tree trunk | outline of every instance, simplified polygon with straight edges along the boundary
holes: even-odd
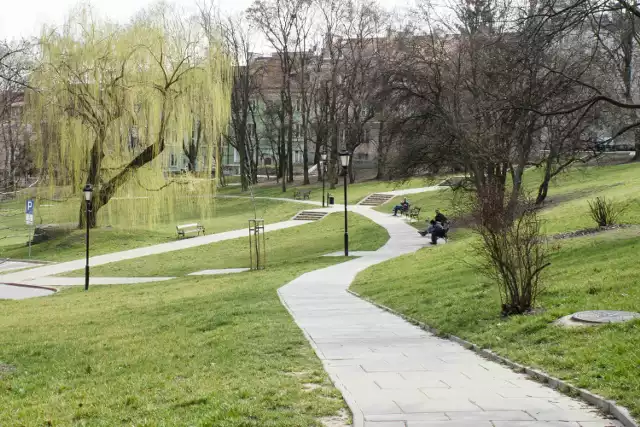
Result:
[[[287,156],[288,172],[287,176],[288,182],[293,182],[294,178],[293,167],[294,167],[293,160],[293,115],[291,110],[289,116],[287,134],[287,149],[288,151]]]
[[[100,207],[98,204],[99,197],[95,194],[93,194],[91,203],[92,207],[89,211],[87,216],[86,203],[83,198],[80,205],[78,228],[82,229],[86,228],[87,218],[89,222],[89,228],[96,228],[97,224],[97,213]]]
[[[636,128],[634,131],[634,147],[635,153],[633,158],[632,161],[640,161],[640,128]]]
[[[355,182],[355,171],[353,165],[354,158],[353,154],[352,154],[349,159],[348,171],[349,175],[349,180],[350,184],[356,183]]]

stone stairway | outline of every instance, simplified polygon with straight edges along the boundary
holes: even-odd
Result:
[[[359,205],[368,206],[378,206],[384,204],[390,200],[395,196],[388,194],[379,193],[375,193],[368,196],[359,203]]]
[[[328,213],[327,212],[317,211],[301,211],[293,217],[293,220],[318,221],[317,220],[323,219]]]

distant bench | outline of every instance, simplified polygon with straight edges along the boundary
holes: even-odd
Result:
[[[198,223],[193,223],[191,224],[177,225],[176,227],[177,233],[179,238],[184,237],[188,234],[194,233],[199,235],[201,231],[204,236],[205,232],[205,227]]]
[[[401,212],[401,214],[406,216],[410,219],[413,219],[418,220],[421,209],[420,207],[412,207],[410,208]]]
[[[294,194],[293,195],[294,199],[299,200],[301,199],[306,200],[310,199],[311,192],[310,188],[309,190],[294,190]]]

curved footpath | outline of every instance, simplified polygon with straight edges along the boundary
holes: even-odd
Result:
[[[617,421],[605,419],[587,405],[541,385],[497,363],[488,361],[459,345],[431,334],[350,294],[346,290],[359,272],[373,265],[398,256],[414,252],[425,245],[426,239],[420,237],[412,227],[397,218],[363,207],[353,207],[354,211],[385,227],[391,237],[383,247],[360,258],[304,274],[278,290],[281,299],[315,350],[334,383],[342,393],[353,414],[354,427],[566,427],[598,427],[621,426]]]

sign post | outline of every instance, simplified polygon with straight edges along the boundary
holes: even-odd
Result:
[[[25,208],[26,218],[26,224],[30,226],[34,225],[34,199],[27,199]],[[31,252],[32,234],[32,227],[30,227],[29,232],[29,242],[28,240],[29,248],[29,259],[31,256]]]

